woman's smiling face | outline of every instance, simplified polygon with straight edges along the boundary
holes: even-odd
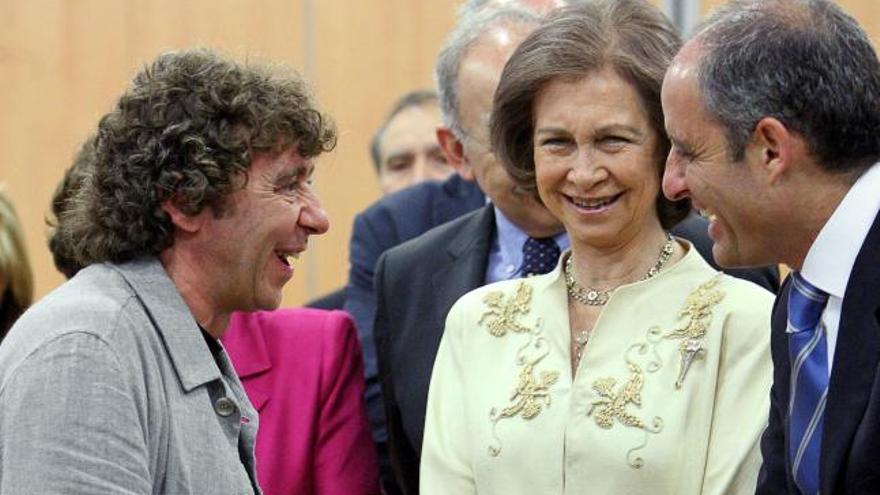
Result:
[[[611,247],[624,244],[652,222],[659,223],[656,207],[660,184],[659,168],[662,157],[658,156],[659,139],[642,104],[642,100],[634,87],[609,67],[586,73],[578,79],[555,79],[543,86],[535,99],[534,156],[536,179],[539,195],[549,210],[561,220],[573,241],[597,247]]]

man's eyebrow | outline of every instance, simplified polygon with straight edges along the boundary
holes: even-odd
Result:
[[[303,177],[309,178],[313,175],[315,168],[313,164],[309,163],[310,164],[302,164],[298,165],[292,169],[288,169],[279,173],[276,178],[276,182],[285,182],[289,180],[297,179]]]
[[[414,152],[410,150],[402,150],[400,151],[392,152],[386,157],[385,162],[391,161],[392,159],[413,157]]]

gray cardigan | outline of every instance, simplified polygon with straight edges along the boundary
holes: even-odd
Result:
[[[258,494],[253,455],[258,415],[247,398],[224,351],[214,359],[192,315],[158,260],[149,259],[120,265],[104,264],[90,266],[41,300],[20,318],[0,347],[0,495],[27,493],[54,494]]]

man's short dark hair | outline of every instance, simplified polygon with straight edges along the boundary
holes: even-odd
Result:
[[[328,119],[317,110],[303,80],[293,71],[260,65],[235,63],[207,50],[164,53],[136,75],[131,86],[120,98],[114,110],[103,117],[98,128],[94,152],[94,171],[83,182],[60,222],[60,233],[81,265],[104,261],[121,262],[144,256],[156,255],[173,243],[173,226],[169,216],[162,208],[163,202],[170,201],[185,214],[194,215],[210,207],[216,216],[222,216],[225,197],[244,186],[246,174],[255,153],[278,153],[294,147],[302,157],[310,158],[335,147],[335,131]]]
[[[401,112],[411,107],[421,107],[430,102],[436,104],[438,99],[437,93],[430,90],[415,90],[406,94],[397,101],[389,114],[375,133],[371,141],[370,147],[371,157],[377,174],[381,171],[381,141],[390,122]]]
[[[773,117],[804,138],[811,153],[825,169],[844,172],[863,169],[880,159],[880,63],[868,37],[856,21],[829,0],[734,0],[718,10],[700,27],[694,41],[702,52],[698,65],[699,82],[703,100],[709,114],[725,128],[732,161],[740,161],[757,123],[764,117]]]

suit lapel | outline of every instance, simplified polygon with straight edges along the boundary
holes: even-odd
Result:
[[[438,304],[434,305],[435,311],[435,319],[439,324],[439,328],[443,328],[448,311],[458,298],[470,291],[484,284],[490,244],[494,231],[494,208],[488,204],[464,226],[450,242],[446,250],[447,262],[438,268],[431,278]]]
[[[877,216],[855,262],[844,297],[823,428],[821,470],[821,493],[832,493],[842,465],[864,416],[873,384],[880,354],[880,326],[877,315],[880,304],[876,291],[880,284],[880,264],[876,253],[880,246],[880,216]]]
[[[475,182],[462,179],[458,174],[455,174],[442,185],[445,194],[434,195],[431,213],[432,226],[437,226],[457,218],[480,207],[485,203],[485,197]]]
[[[455,302],[464,294],[483,285],[490,244],[494,230],[494,210],[490,204],[475,213],[455,234],[446,245],[445,250],[439,247],[436,260],[426,260],[435,265],[435,270],[431,276],[431,287],[426,289],[432,291],[430,311],[426,316],[428,320],[420,326],[419,347],[423,352],[419,357],[422,363],[433,363],[444,331],[447,313]],[[427,394],[433,365],[421,365],[408,367],[407,376],[398,380],[398,384],[406,384],[398,392],[398,397],[410,397],[409,402],[405,407],[413,421],[404,421],[404,427],[413,445],[420,449],[422,444],[424,413],[427,406]]]

